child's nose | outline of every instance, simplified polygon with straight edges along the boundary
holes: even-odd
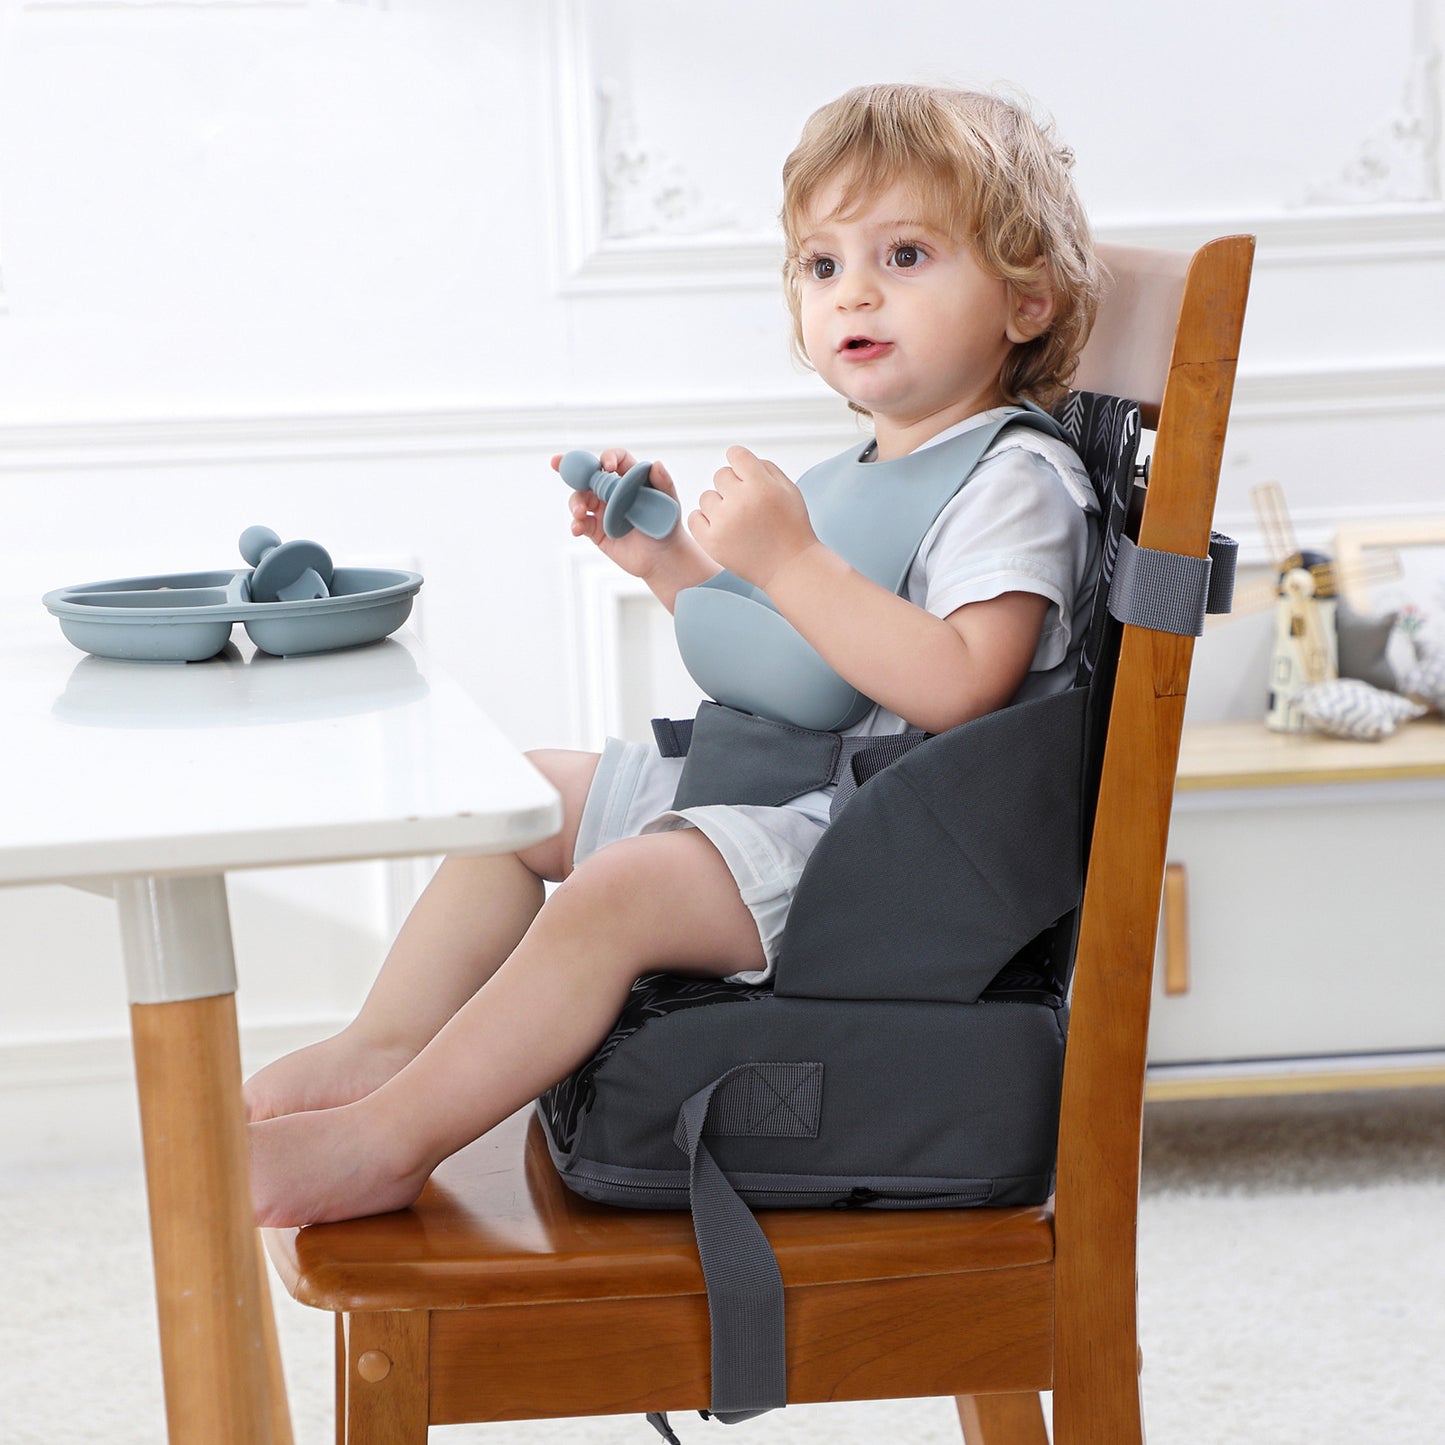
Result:
[[[877,278],[868,267],[854,266],[845,270],[835,291],[836,302],[839,308],[845,310],[876,303],[880,294]]]

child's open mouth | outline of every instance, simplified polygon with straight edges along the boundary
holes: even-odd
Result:
[[[883,354],[891,348],[891,343],[880,341],[870,337],[858,336],[846,339],[839,349],[841,355],[847,360],[858,361],[872,359]]]

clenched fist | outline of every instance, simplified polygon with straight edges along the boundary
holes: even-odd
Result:
[[[714,475],[713,489],[703,493],[688,520],[689,530],[709,556],[741,578],[766,591],[778,569],[817,542],[800,489],[776,465],[757,456],[742,446],[733,446],[726,453],[728,464]]]

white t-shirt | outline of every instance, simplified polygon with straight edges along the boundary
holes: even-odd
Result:
[[[942,619],[961,606],[1016,591],[1046,596],[1049,608],[1029,672],[1014,702],[1065,691],[1072,685],[1087,628],[1100,552],[1099,527],[1089,519],[1100,507],[1082,462],[1068,445],[1030,427],[1006,429],[985,453],[962,488],[943,509],[925,535],[906,577],[902,595]],[[879,736],[908,731],[909,723],[877,703],[859,723],[845,730],[845,736]],[[1017,410],[1003,407],[971,417],[925,442],[919,452]],[[826,817],[833,789],[802,795],[787,805]]]
[[[1005,431],[981,458],[968,481],[944,508],[924,537],[906,577],[903,596],[941,619],[968,603],[989,600],[1015,590],[1045,596],[1051,603],[1028,675],[1015,700],[1051,694],[1071,687],[1088,621],[1100,545],[1097,526],[1088,519],[1099,511],[1096,495],[1080,460],[1068,445],[1032,428],[1016,427]],[[862,722],[847,732],[871,735],[907,730],[902,719],[878,705]],[[974,416],[924,443],[919,452],[1007,414],[1009,407]]]

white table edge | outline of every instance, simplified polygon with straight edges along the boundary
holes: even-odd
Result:
[[[316,826],[299,838],[292,830],[150,838],[131,844],[127,867],[115,865],[113,844],[107,840],[0,850],[0,888],[75,883],[91,888],[98,880],[158,876],[182,877],[318,864],[378,861],[445,854],[514,851],[554,835],[562,825],[561,801],[555,797],[547,802],[516,811],[504,819],[465,815],[436,819],[394,820],[372,826],[361,843],[354,824]]]

